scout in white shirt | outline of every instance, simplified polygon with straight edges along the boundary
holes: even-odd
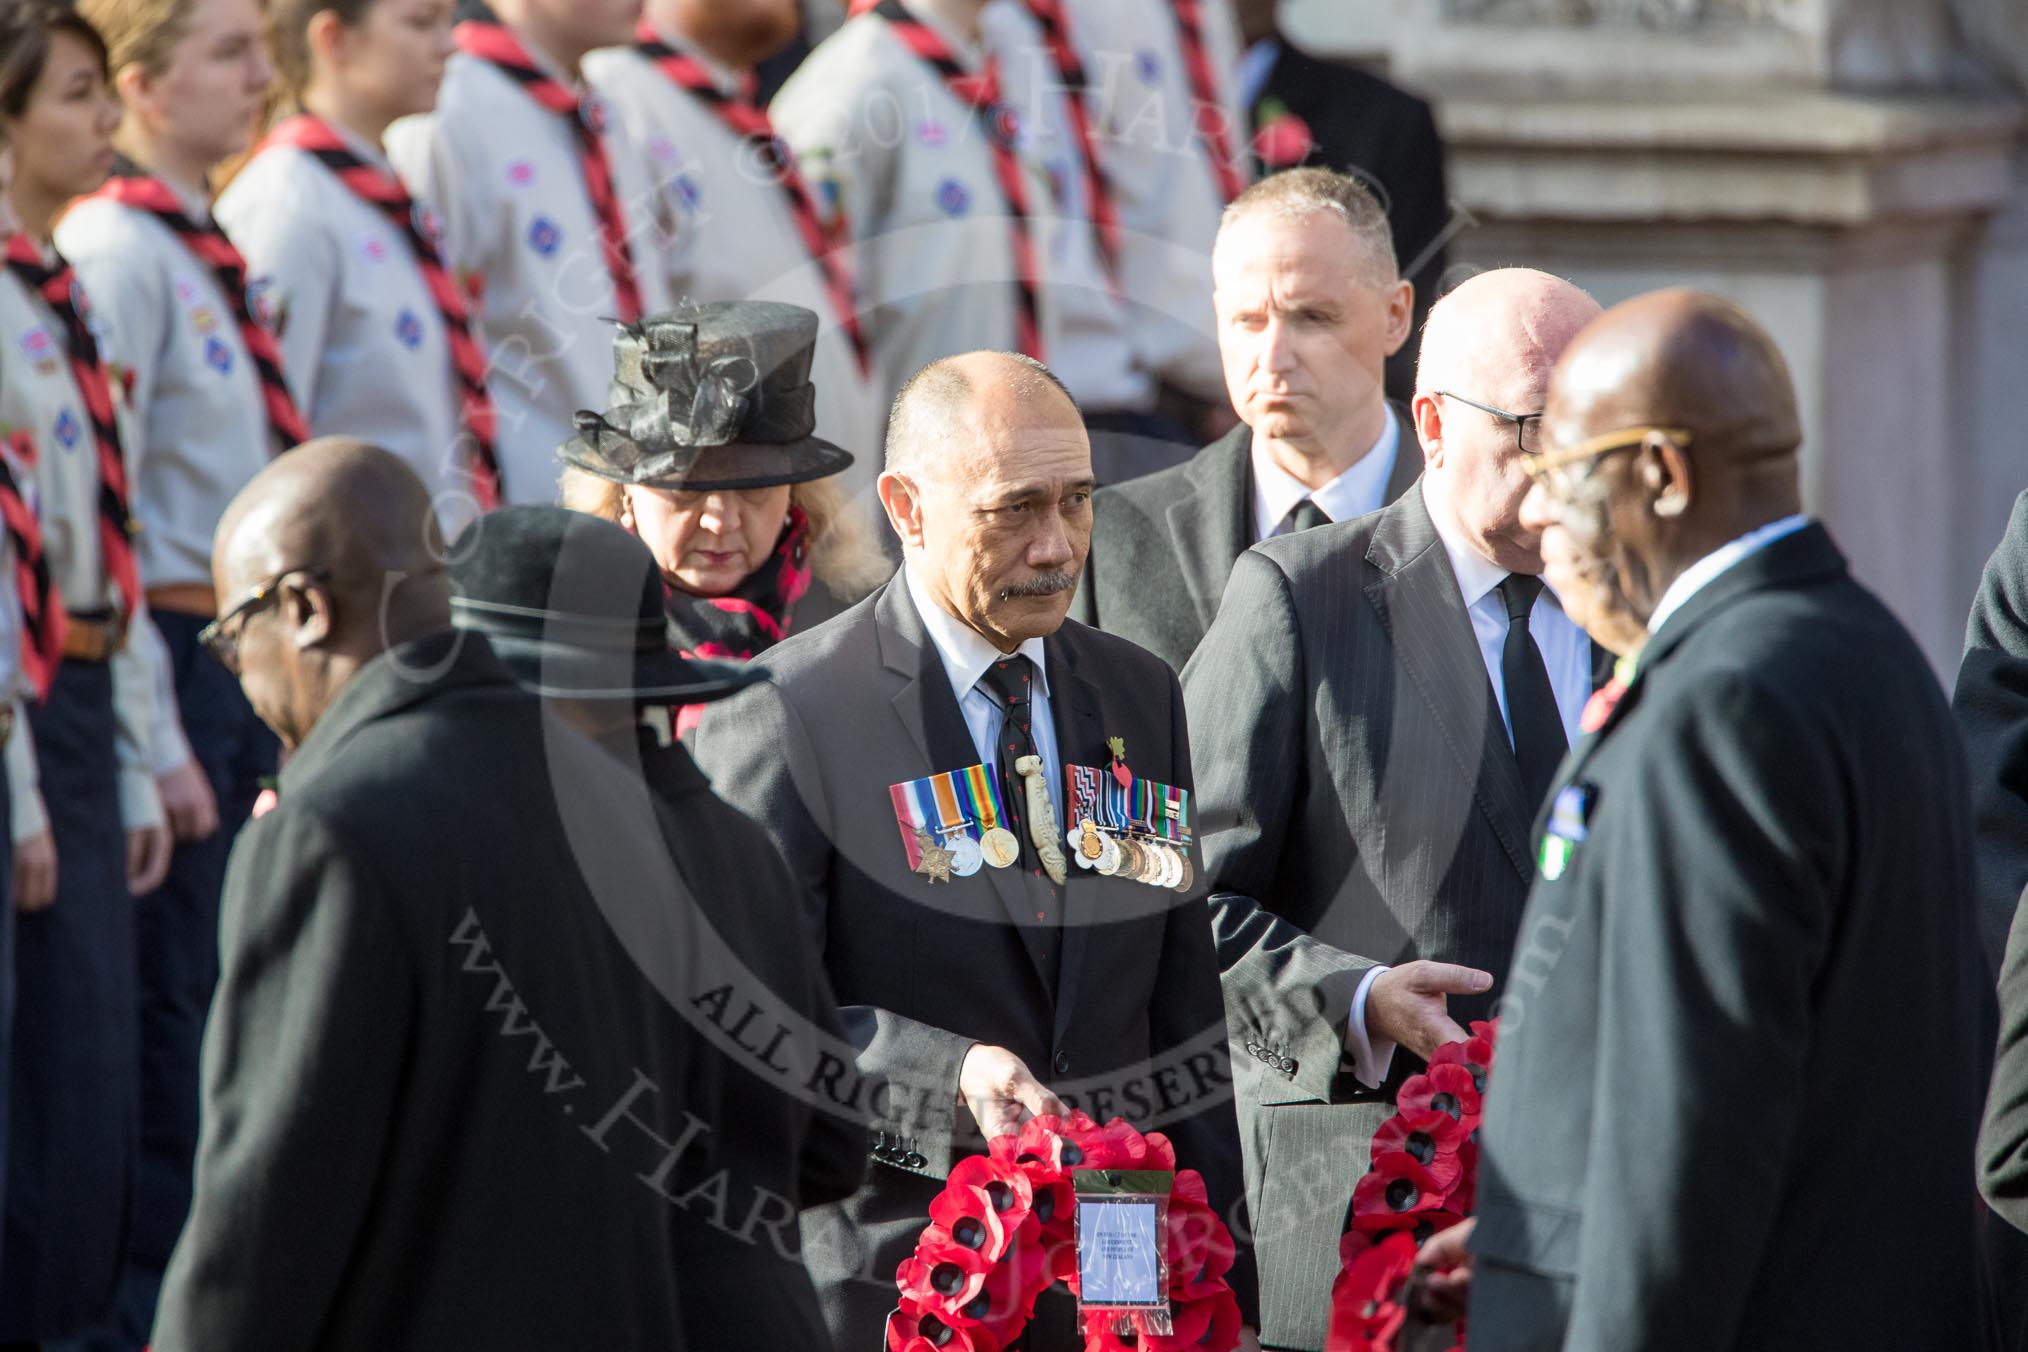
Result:
[[[1236,157],[1244,153],[1245,141],[1233,72],[1238,56],[1238,31],[1224,3],[1201,4],[1195,29],[1169,0],[1026,0],[1060,6],[1086,76],[1088,103],[1120,230],[1119,281],[1131,308],[1130,332],[1143,366],[1169,384],[1219,409],[1227,406],[1208,282],[1211,250],[1230,188],[1244,183]],[[1211,117],[1228,130],[1223,150],[1212,147],[1198,128],[1198,100],[1192,78],[1194,47],[1200,45],[1216,96]],[[1235,156],[1221,172],[1218,155]]]
[[[247,260],[256,296],[278,332],[287,378],[314,434],[358,436],[405,459],[434,493],[445,538],[452,538],[483,505],[498,435],[484,363],[467,300],[431,229],[439,218],[414,200],[385,158],[383,136],[391,122],[434,109],[451,45],[451,0],[281,0],[270,6],[270,41],[278,77],[274,104],[288,113],[218,199],[216,216]]]
[[[162,9],[116,0],[78,0],[103,37],[125,114],[116,141],[126,161],[102,190],[69,209],[55,233],[121,357],[134,434],[127,445],[140,576],[173,687],[157,684],[157,727],[180,725],[193,754],[157,780],[177,843],[167,877],[136,909],[140,1064],[132,1073],[139,1106],[139,1163],[116,1328],[136,1344],[146,1342],[163,1273],[188,1210],[196,1145],[201,1036],[216,979],[218,912],[228,855],[265,778],[275,772],[276,744],[229,672],[201,650],[200,633],[218,614],[210,567],[211,539],[228,502],[273,457],[309,435],[284,377],[278,346],[249,303],[246,264],[211,217],[208,182],[216,166],[245,152],[271,76],[258,0],[183,0]]]
[[[575,411],[604,406],[614,322],[667,308],[666,280],[650,262],[653,193],[645,160],[601,100],[580,81],[579,64],[587,51],[628,41],[638,14],[638,0],[497,0],[494,17],[460,23],[435,113],[398,122],[387,133],[388,155],[409,189],[441,212],[446,257],[468,280],[489,365],[488,381],[497,411],[502,492],[507,501],[547,503],[556,497],[556,449],[572,435]]]
[[[107,87],[104,48],[87,22],[69,8],[16,6],[0,13],[0,48],[14,58],[0,81],[0,130],[16,150],[15,176],[9,195],[22,231],[8,241],[0,292],[0,328],[10,356],[0,388],[0,425],[31,433],[38,453],[23,485],[40,519],[50,573],[70,612],[69,638],[47,699],[30,710],[41,801],[14,805],[17,841],[50,832],[56,853],[53,896],[17,891],[17,982],[7,1166],[8,1261],[0,1271],[0,1339],[50,1342],[79,1337],[106,1321],[122,1268],[135,1167],[137,1027],[135,895],[153,891],[167,871],[171,846],[155,784],[152,645],[122,640],[151,634],[130,545],[118,389],[90,317],[89,299],[48,239],[62,204],[99,186],[110,166],[118,108]]]
[[[831,228],[810,187],[793,166],[778,172],[765,163],[769,118],[750,102],[754,66],[794,36],[798,15],[792,0],[768,0],[743,7],[740,24],[718,23],[720,7],[691,0],[649,0],[634,44],[592,54],[585,62],[587,74],[647,155],[657,187],[652,261],[662,267],[669,296],[701,302],[760,300],[785,302],[816,312],[821,322],[811,378],[816,390],[816,434],[854,452],[855,465],[838,478],[869,509],[884,436],[886,409],[871,384],[871,359],[859,327],[847,220]]]
[[[988,0],[952,0],[934,14],[896,5],[852,18],[813,51],[774,99],[769,112],[828,216],[849,223],[866,337],[873,352],[877,396],[884,406],[915,371],[942,357],[973,350],[1020,351],[1055,362],[1050,339],[1062,332],[1044,246],[1050,187],[1041,165],[1019,151],[996,159],[986,112],[960,93],[986,89],[988,70],[978,19]],[[950,78],[908,45],[911,29],[927,49],[947,54]],[[971,21],[963,32],[943,16],[961,13]],[[1024,214],[1010,211],[1008,188],[1017,191]],[[1011,180],[1004,184],[998,166],[1005,164]]]

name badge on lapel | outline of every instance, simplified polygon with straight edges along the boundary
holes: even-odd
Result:
[[[1019,858],[1019,844],[1003,824],[1005,815],[996,774],[982,764],[889,786],[909,868],[931,883],[975,875],[983,865],[1006,868]]]
[[[1597,797],[1596,785],[1588,783],[1574,783],[1561,788],[1553,801],[1538,857],[1538,866],[1541,877],[1549,881],[1556,881],[1566,872],[1578,846],[1588,838],[1588,819]]]

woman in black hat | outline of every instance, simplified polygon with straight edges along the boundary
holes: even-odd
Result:
[[[562,450],[564,504],[617,523],[649,545],[669,587],[667,614],[672,646],[691,657],[749,659],[787,635],[793,625],[808,627],[856,600],[893,572],[863,518],[829,478],[852,463],[852,454],[814,435],[813,388],[807,381],[818,316],[800,307],[766,302],[691,304],[622,328],[615,342],[616,371],[605,413],[580,412],[577,435]]]
[[[556,506],[511,506],[476,520],[450,552],[453,626],[482,635],[517,682],[643,777],[693,911],[677,918],[683,946],[672,975],[690,988],[663,992],[692,1018],[726,1008],[764,1008],[788,1037],[849,1060],[837,1003],[803,924],[808,900],[759,826],[719,800],[682,746],[665,742],[637,719],[641,706],[696,705],[725,696],[766,676],[761,666],[682,658],[668,648],[659,571],[642,544],[611,525]],[[867,1132],[858,1119],[790,1092],[766,1063],[715,1042],[683,1101],[708,1127],[663,1183],[679,1256],[678,1291],[689,1347],[761,1347],[825,1352],[830,1346],[814,1286],[797,1256],[779,1248],[772,1229],[802,1209],[844,1199],[858,1189],[868,1157]]]

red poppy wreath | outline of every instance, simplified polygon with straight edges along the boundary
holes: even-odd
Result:
[[[1397,1114],[1380,1127],[1371,1144],[1371,1168],[1354,1190],[1351,1226],[1340,1243],[1342,1269],[1333,1284],[1331,1321],[1325,1352],[1393,1352],[1408,1315],[1403,1297],[1420,1243],[1472,1214],[1475,1197],[1481,1103],[1494,1058],[1496,1022],[1474,1022],[1468,1039],[1444,1045],[1433,1054],[1426,1072],[1404,1081],[1397,1095]],[[1463,1349],[1466,1328],[1461,1320],[1455,1327],[1455,1352]]]
[[[1203,1179],[1195,1170],[1177,1170],[1174,1148],[1161,1132],[1141,1133],[1119,1117],[1101,1126],[1081,1111],[1061,1118],[1041,1115],[989,1143],[989,1154],[965,1158],[951,1173],[913,1253],[896,1271],[900,1303],[887,1322],[887,1352],[1000,1352],[1024,1332],[1041,1294],[1060,1282],[1077,1294],[1075,1169],[1166,1171],[1175,1174],[1166,1209],[1165,1249],[1170,1326],[1168,1334],[1152,1332],[1139,1314],[1115,1315],[1086,1328],[1086,1352],[1228,1352],[1238,1344],[1241,1311],[1226,1278],[1236,1253],[1230,1233],[1209,1203]]]

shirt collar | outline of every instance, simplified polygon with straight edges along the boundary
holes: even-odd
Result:
[[[962,34],[939,14],[926,7],[903,0],[903,7],[911,18],[928,28],[945,43],[960,65],[969,71],[977,71],[987,60],[989,37],[994,28],[1000,0],[991,0],[982,10],[979,21],[979,35],[976,40]]]
[[[1400,424],[1389,408],[1379,438],[1360,460],[1314,492],[1272,460],[1256,435],[1250,448],[1254,484],[1257,539],[1266,539],[1304,497],[1312,498],[1334,523],[1366,514],[1384,498],[1386,485],[1400,450]]]
[[[956,619],[930,599],[910,563],[904,565],[903,574],[910,596],[932,645],[936,648],[956,696],[961,702],[992,664],[1007,657],[974,630]],[[1024,641],[1016,651],[1029,658],[1034,667],[1035,681],[1045,699],[1049,694],[1044,638],[1038,637]]]
[[[1679,610],[1698,592],[1736,565],[1768,545],[1806,526],[1809,518],[1802,514],[1795,514],[1767,524],[1736,538],[1695,562],[1678,576],[1665,591],[1652,614],[1647,626],[1650,634],[1658,632],[1667,619]]]
[[[1447,514],[1431,510],[1430,515],[1451,566],[1465,605],[1468,610],[1490,595],[1509,575],[1508,571],[1483,555],[1453,529]],[[1542,594],[1560,608],[1560,599],[1544,579]],[[1431,482],[1426,476],[1419,487],[1419,491],[1427,488]],[[1427,507],[1429,496],[1426,490],[1424,496]]]
[[[1236,85],[1239,106],[1243,109],[1251,108],[1259,99],[1281,54],[1281,42],[1272,36],[1255,43],[1246,49],[1239,62],[1236,72]]]
[[[656,37],[667,46],[693,61],[709,76],[719,91],[733,98],[743,94],[741,76],[698,48],[689,45],[683,37],[650,20],[650,26]]]

